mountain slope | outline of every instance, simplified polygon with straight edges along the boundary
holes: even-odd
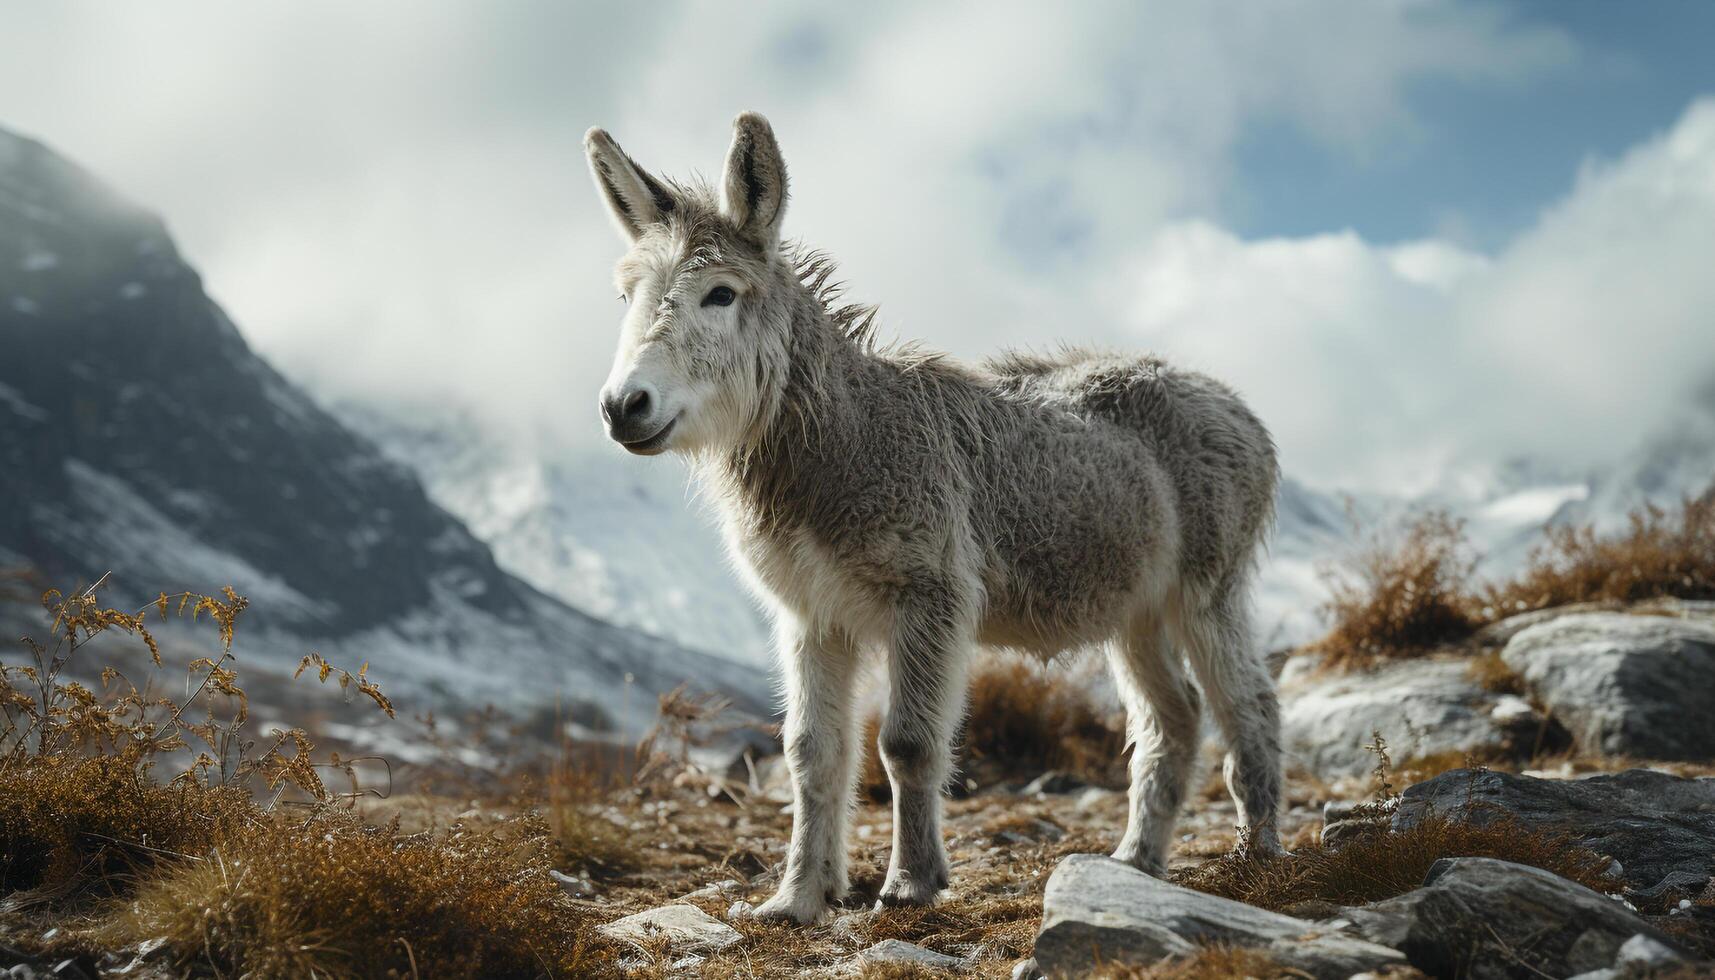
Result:
[[[673,639],[689,647],[757,664],[769,657],[769,631],[759,609],[728,562],[712,520],[697,511],[685,468],[673,459],[638,459],[614,450],[533,451],[484,429],[469,413],[444,406],[363,405],[345,401],[330,410],[419,475],[432,499],[465,522],[474,534],[490,546],[502,567],[572,606],[616,623]]]
[[[139,599],[162,589],[214,589],[229,583],[254,599],[245,645],[277,665],[292,663],[307,647],[370,662],[391,687],[464,702],[491,700],[518,705],[552,699],[557,691],[613,706],[628,689],[627,674],[645,691],[663,691],[684,680],[734,693],[753,706],[762,703],[760,672],[602,621],[556,601],[499,568],[487,546],[427,498],[415,475],[328,415],[253,352],[181,258],[159,220],[129,204],[39,144],[0,132],[0,513],[0,556],[30,562],[57,585],[115,572],[116,597]],[[640,716],[651,709],[648,697],[633,697]]]

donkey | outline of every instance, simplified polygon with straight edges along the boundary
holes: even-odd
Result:
[[[683,453],[719,514],[734,562],[772,611],[784,682],[784,741],[796,809],[779,891],[755,911],[762,918],[810,923],[847,895],[847,828],[854,803],[858,733],[853,690],[867,654],[876,650],[888,669],[888,703],[878,742],[893,792],[892,854],[879,902],[926,905],[949,883],[940,805],[974,649],[985,645],[1043,656],[1104,644],[1127,712],[1131,751],[1128,825],[1113,857],[1160,875],[1198,746],[1201,702],[1206,696],[1228,745],[1224,771],[1248,848],[1278,851],[1279,712],[1272,678],[1249,637],[1248,584],[1272,518],[1278,471],[1271,435],[1228,386],[1155,359],[1067,350],[1050,356],[1010,353],[973,368],[915,348],[879,347],[871,338],[873,311],[838,304],[827,257],[781,241],[788,173],[768,121],[750,112],[738,117],[719,189],[661,179],[638,166],[601,128],[584,139],[596,186],[629,245],[615,276],[627,313],[599,406],[609,436],[634,454]]]

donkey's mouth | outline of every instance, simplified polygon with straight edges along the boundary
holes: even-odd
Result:
[[[676,425],[679,417],[675,416],[653,435],[641,440],[620,443],[626,450],[636,455],[655,455],[664,451],[665,444]]]

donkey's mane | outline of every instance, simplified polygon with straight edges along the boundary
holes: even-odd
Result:
[[[845,338],[867,352],[875,352],[875,318],[879,308],[871,304],[840,303],[845,291],[845,283],[835,278],[838,269],[832,257],[824,251],[807,247],[799,242],[788,242],[783,247],[783,253],[792,266],[795,274],[820,305],[823,312]]]

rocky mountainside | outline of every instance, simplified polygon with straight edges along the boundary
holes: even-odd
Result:
[[[765,617],[729,565],[712,519],[697,506],[687,469],[675,459],[634,459],[615,447],[557,451],[533,449],[485,430],[469,412],[449,407],[361,404],[345,400],[333,404],[330,410],[420,476],[432,500],[460,518],[494,553],[501,567],[572,606],[616,623],[666,637],[686,646],[743,661],[761,663],[770,657]],[[599,425],[593,407],[584,421],[591,429]]]
[[[38,143],[0,133],[0,565],[31,565],[50,583],[64,586],[113,572],[111,599],[142,600],[162,590],[235,588],[253,600],[241,646],[280,667],[311,648],[351,662],[368,661],[391,690],[468,703],[572,700],[636,707],[637,723],[653,711],[653,698],[626,691],[659,692],[687,680],[760,706],[764,685],[758,671],[617,625],[568,606],[500,568],[488,546],[427,497],[416,475],[336,420],[253,352],[178,253],[163,224]]]

